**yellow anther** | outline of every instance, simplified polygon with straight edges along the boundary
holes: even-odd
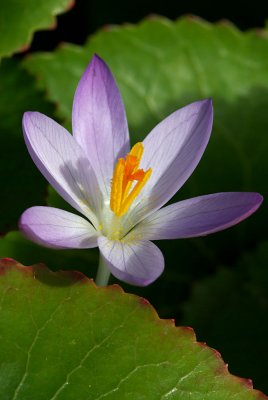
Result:
[[[110,199],[110,207],[115,214],[119,212],[122,199],[123,191],[123,182],[125,166],[125,162],[124,159],[120,158],[117,163],[115,168],[113,177],[112,184]]]
[[[135,144],[132,148],[129,154],[129,155],[137,157],[138,161],[140,162],[141,159],[143,154],[144,148],[142,143],[140,142],[139,142]]]
[[[139,142],[133,146],[129,154],[127,154],[125,159],[121,158],[118,161],[115,168],[112,180],[111,194],[110,199],[110,209],[118,216],[123,216],[128,210],[135,199],[137,197],[148,180],[152,172],[151,168],[145,172],[143,169],[138,169],[143,152],[143,145]],[[136,181],[136,185],[132,188],[134,181]]]
[[[150,177],[152,172],[152,170],[150,167],[144,174],[142,180],[139,180],[136,184],[133,189],[130,193],[126,198],[124,197],[120,210],[120,213],[117,215],[121,216],[125,214],[128,210],[135,199],[139,194],[146,183]]]

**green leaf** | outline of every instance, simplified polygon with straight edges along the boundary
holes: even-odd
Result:
[[[6,1],[0,0],[0,6],[1,10],[0,17],[0,35],[1,39],[0,44],[0,57],[9,56],[16,52],[26,50],[31,41],[33,34],[36,30],[47,29],[53,28],[56,24],[54,16],[64,11],[72,5],[69,0],[39,0],[38,3],[34,0],[21,1],[13,0]]]
[[[228,361],[231,372],[253,377],[256,386],[268,392],[267,372],[268,356],[267,350],[268,324],[267,316],[268,312],[268,241],[264,241],[258,248],[256,252],[245,254],[233,269],[220,268],[215,276],[204,279],[195,285],[189,301],[185,304],[184,311],[183,323],[194,327],[199,340],[205,340],[211,346],[220,350],[224,358]]]
[[[174,399],[213,400],[234,399],[245,400],[267,398],[262,394],[252,389],[249,381],[244,381],[229,374],[225,365],[217,353],[204,345],[196,343],[192,330],[188,328],[175,328],[171,321],[160,320],[154,310],[146,300],[123,292],[118,286],[103,288],[96,288],[95,284],[80,274],[72,272],[66,273],[53,273],[41,266],[25,267],[10,260],[3,260],[0,265],[1,271],[0,285],[1,307],[0,330],[1,334],[0,349],[0,394],[2,400],[23,400],[34,398],[39,400],[106,399]]]
[[[28,207],[34,205],[43,204],[45,200],[47,184],[45,180],[35,167],[28,153],[24,143],[21,123],[23,112],[29,110],[38,110],[42,112],[50,114],[54,108],[48,102],[44,100],[44,96],[35,90],[32,77],[27,74],[25,70],[21,69],[20,64],[12,60],[2,60],[0,67],[0,125],[1,147],[0,169],[1,191],[0,206],[1,204],[0,225],[0,232],[16,227],[18,219],[23,211]]]

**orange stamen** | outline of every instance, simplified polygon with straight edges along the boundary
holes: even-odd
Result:
[[[118,161],[115,168],[112,180],[110,203],[111,210],[118,216],[124,215],[128,210],[135,199],[137,197],[148,180],[152,172],[151,168],[145,172],[143,169],[138,169],[143,152],[143,145],[139,142],[133,146],[129,154],[127,154],[125,159],[121,158]],[[136,181],[136,185],[132,188],[134,181]]]

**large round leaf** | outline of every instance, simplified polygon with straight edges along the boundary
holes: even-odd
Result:
[[[192,330],[185,328],[175,328],[172,321],[160,320],[151,306],[143,299],[125,293],[117,286],[97,288],[94,283],[78,273],[53,273],[41,266],[25,267],[9,259],[1,260],[0,267],[1,274],[0,281],[1,312],[0,325],[0,400],[23,400],[30,399],[43,400],[134,399],[142,399],[219,400],[223,399],[250,400],[267,397],[251,389],[251,381],[244,381],[229,374],[218,353],[204,345],[196,343]]]

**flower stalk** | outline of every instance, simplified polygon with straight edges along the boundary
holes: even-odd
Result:
[[[109,281],[110,276],[110,272],[106,264],[102,255],[100,253],[99,259],[99,263],[95,281],[96,285],[101,287],[102,286],[107,286]]]

